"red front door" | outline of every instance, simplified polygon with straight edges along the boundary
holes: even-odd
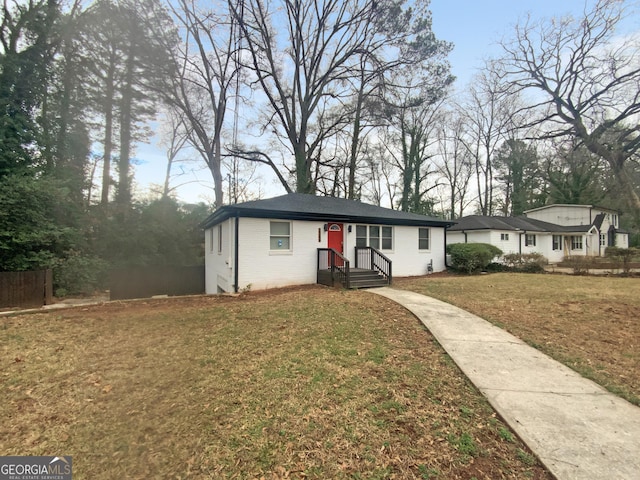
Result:
[[[344,253],[343,246],[343,224],[333,223],[328,223],[328,236],[327,234],[328,248],[333,249],[342,254]],[[336,265],[342,265],[342,261],[338,259],[336,261]]]

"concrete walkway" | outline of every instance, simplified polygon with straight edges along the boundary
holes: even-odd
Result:
[[[384,296],[402,305],[419,318],[469,379],[488,399],[492,406],[538,457],[558,480],[585,479],[640,480],[640,409],[536,350],[505,331],[474,315],[451,305],[420,294],[386,287],[367,291]]]

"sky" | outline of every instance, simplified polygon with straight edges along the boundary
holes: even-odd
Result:
[[[454,48],[449,58],[453,74],[457,77],[456,88],[460,90],[467,85],[485,58],[497,55],[500,51],[497,42],[504,36],[510,36],[516,23],[528,14],[535,18],[546,18],[568,14],[580,15],[585,9],[585,0],[431,0],[431,7],[434,32],[439,39],[453,42]],[[138,192],[142,193],[147,190],[150,183],[162,184],[166,167],[166,155],[158,144],[159,137],[155,136],[149,145],[139,145],[137,156],[143,164],[135,166]],[[176,180],[175,184],[192,181],[176,189],[177,197],[184,202],[213,202],[212,178],[207,168],[201,170],[197,176],[186,175]],[[269,196],[283,195],[285,190],[275,184],[269,172],[265,174],[265,193]],[[636,18],[631,22],[633,30],[640,30],[640,18]],[[595,0],[588,0],[588,6],[592,5]]]

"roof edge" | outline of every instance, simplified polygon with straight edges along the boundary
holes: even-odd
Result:
[[[457,223],[457,221],[433,219],[425,216],[425,220],[415,219],[394,219],[365,216],[323,213],[294,212],[275,209],[271,210],[259,210],[239,209],[229,205],[222,207],[214,212],[199,225],[206,230],[232,217],[251,218],[261,218],[265,219],[270,218],[287,220],[336,222],[351,223],[361,223],[379,225],[404,226],[429,226],[446,228]]]

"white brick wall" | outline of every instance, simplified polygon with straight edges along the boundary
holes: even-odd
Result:
[[[291,247],[289,251],[271,251],[270,246],[270,219],[239,218],[239,234],[238,289],[250,288],[256,290],[293,285],[317,283],[317,248],[327,248],[327,234],[324,230],[324,222],[304,221],[291,221]],[[393,226],[393,250],[382,251],[393,263],[393,276],[423,275],[427,273],[427,265],[432,259],[434,271],[441,271],[445,269],[444,243],[444,228],[430,227],[430,251],[420,251],[418,247],[418,227]],[[206,293],[216,293],[219,287],[226,291],[233,291],[234,277],[233,267],[234,257],[234,218],[223,222],[223,253],[217,254],[217,226],[213,227],[213,252],[211,248],[211,229],[206,231]],[[348,224],[344,224],[343,228],[345,256],[355,265],[356,224]],[[353,231],[348,231],[350,225]]]

